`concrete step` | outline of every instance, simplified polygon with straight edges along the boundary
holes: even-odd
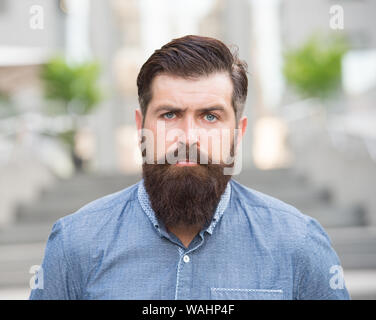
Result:
[[[286,181],[275,180],[277,181],[268,181],[264,180],[256,181],[251,178],[248,179],[242,176],[242,177],[234,179],[245,186],[283,201],[297,207],[305,207],[309,206],[313,207],[319,203],[325,203],[323,204],[331,203],[332,197],[331,193],[326,189],[317,189],[305,182]]]
[[[325,229],[329,236],[333,241],[338,248],[344,249],[348,248],[350,250],[356,246],[356,251],[361,250],[362,247],[367,248],[366,250],[373,249],[372,252],[376,252],[376,227],[364,226],[366,227],[358,227],[336,228],[327,228]],[[369,246],[366,245],[369,244]]]
[[[54,221],[77,210],[88,203],[106,195],[119,191],[139,181],[141,176],[82,176],[80,175],[69,180],[60,181],[56,186],[42,193],[38,201],[31,205],[25,206],[20,206],[17,211],[17,216],[16,220],[22,223],[34,223],[48,221]]]
[[[346,228],[327,228],[325,229],[332,241],[332,244],[338,255],[344,268],[349,269],[376,269],[376,227],[348,227]]]
[[[78,174],[69,179],[61,180],[57,181],[54,187],[48,190],[52,191],[57,190],[68,193],[75,190],[80,189],[82,190],[89,189],[89,190],[98,188],[99,190],[108,188],[113,189],[123,188],[134,183],[135,183],[141,179],[141,175],[121,175],[123,174],[116,175],[110,174],[106,175],[102,174]]]
[[[359,269],[376,269],[376,253],[342,253],[337,251],[337,253],[340,259],[342,267],[350,270]]]
[[[30,268],[34,265],[40,265],[42,262],[45,246],[45,242],[38,242],[40,243],[20,244],[1,245],[0,248],[0,288],[15,286],[28,286],[33,273],[30,273]]]
[[[280,169],[265,170],[251,169],[246,169],[242,170],[240,174],[233,176],[236,180],[240,179],[249,180],[250,178],[254,181],[277,181],[284,182],[288,180],[297,182],[298,181],[302,182],[306,182],[307,178],[298,173],[294,170],[290,168],[282,168]]]
[[[51,222],[45,222],[43,223],[36,223],[20,224],[20,223],[9,226],[7,228],[0,230],[0,245],[15,244],[31,243],[40,242],[45,243],[52,229],[53,223]]]
[[[303,213],[316,219],[317,219],[324,228],[339,228],[360,226],[366,226],[367,223],[366,218],[363,213],[356,210],[356,208],[338,208],[332,205],[325,205],[319,204],[313,207],[303,206],[298,209]]]
[[[75,212],[82,207],[96,199],[100,198],[112,192],[106,193],[96,194],[94,193],[90,195],[81,196],[78,190],[77,192],[77,197],[69,199],[63,197],[58,201],[51,199],[41,199],[36,203],[28,207],[23,207],[18,209],[17,216],[16,220],[20,223],[42,223],[46,221],[52,222],[62,217]]]

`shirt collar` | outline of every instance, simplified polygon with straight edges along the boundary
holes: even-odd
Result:
[[[143,210],[146,214],[152,223],[155,229],[161,234],[160,228],[160,224],[156,217],[155,213],[151,206],[150,200],[144,185],[144,179],[142,179],[139,184],[138,189],[138,199],[141,206]],[[206,231],[212,235],[215,226],[219,221],[228,205],[230,199],[231,191],[231,184],[232,183],[228,182],[225,190],[221,197],[214,214],[211,222],[209,226],[205,229],[200,232]]]

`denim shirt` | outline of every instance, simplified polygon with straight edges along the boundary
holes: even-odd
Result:
[[[301,213],[295,208],[281,201],[257,191],[246,187],[231,178],[210,223],[202,228],[186,249],[182,242],[172,233],[167,231],[163,224],[155,216],[142,180],[126,189],[91,202],[76,212],[60,219],[54,224],[46,246],[42,266],[37,276],[38,284],[31,292],[30,299],[194,299],[350,299],[345,285],[339,259],[331,244],[330,239],[317,220]]]

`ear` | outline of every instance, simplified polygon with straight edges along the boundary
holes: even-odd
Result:
[[[237,146],[240,144],[243,137],[245,133],[247,127],[248,121],[247,117],[245,116],[244,116],[239,120],[238,127]]]
[[[143,117],[140,109],[136,109],[135,112],[135,118],[137,129],[137,130],[141,130],[142,128]]]
[[[142,113],[140,109],[136,109],[135,112],[135,118],[138,135],[138,139],[140,145],[141,142],[141,133],[143,121],[143,118]]]

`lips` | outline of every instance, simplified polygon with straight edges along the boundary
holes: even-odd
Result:
[[[185,160],[180,160],[175,164],[178,166],[194,166],[199,165],[195,162],[193,162]]]

